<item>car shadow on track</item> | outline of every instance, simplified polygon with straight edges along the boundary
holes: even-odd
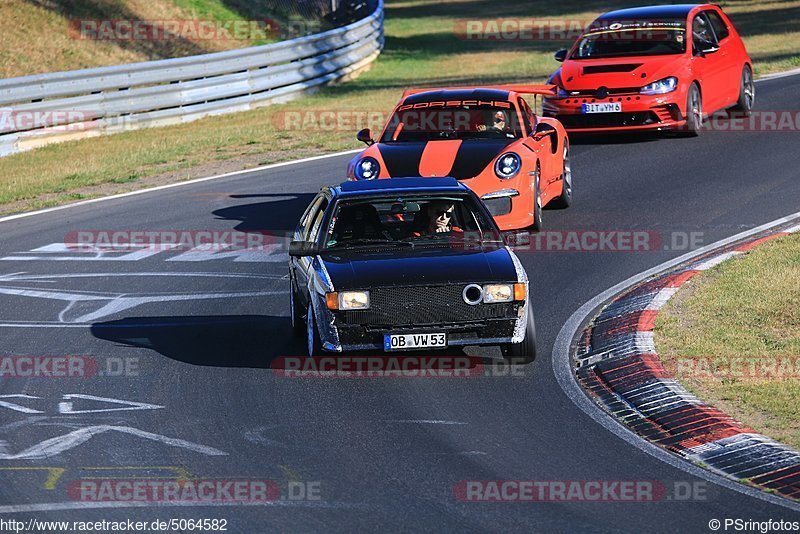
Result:
[[[126,346],[150,349],[173,360],[201,366],[240,368],[284,368],[287,358],[305,358],[306,351],[305,340],[293,336],[289,317],[244,315],[238,316],[146,317],[134,317],[93,324],[91,330],[94,337]],[[497,358],[466,354],[462,348],[453,347],[443,351],[413,351],[393,354],[398,357],[468,357],[471,365],[497,365]],[[382,351],[352,353],[352,356],[390,356]]]
[[[94,324],[91,328],[92,334],[97,338],[133,347],[148,348],[174,360],[200,366],[269,368],[274,360],[282,357],[302,355],[305,350],[304,341],[290,336],[291,326],[289,317],[243,315],[239,316],[143,317],[134,317]]]
[[[279,231],[286,232],[293,231],[298,221],[306,208],[317,194],[311,193],[288,193],[284,194],[269,194],[231,195],[231,199],[263,199],[264,201],[232,206],[216,210],[212,214],[220,219],[236,221],[241,221],[235,228],[237,231],[262,233]]]

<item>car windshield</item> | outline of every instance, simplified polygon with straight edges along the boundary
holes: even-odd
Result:
[[[605,24],[591,28],[581,38],[569,59],[589,59],[634,56],[642,56],[680,54],[686,51],[686,21],[676,21],[622,21]]]
[[[483,214],[473,197],[465,195],[412,195],[340,201],[337,205],[326,234],[324,244],[325,249],[341,249],[377,246],[446,246],[463,248],[465,244],[479,248],[481,244],[502,243],[501,237],[490,217]]]
[[[510,102],[504,101],[453,100],[445,102],[425,102],[400,106],[391,117],[381,141],[385,143],[394,142],[416,142],[449,139],[517,139],[522,135],[515,106]]]

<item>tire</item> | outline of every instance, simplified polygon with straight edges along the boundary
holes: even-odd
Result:
[[[687,137],[695,137],[699,135],[702,129],[703,116],[702,101],[700,91],[697,84],[693,83],[690,87],[687,96],[686,113],[686,123],[684,132]]]
[[[534,361],[536,356],[536,337],[535,324],[529,299],[527,303],[528,309],[526,329],[525,335],[521,343],[510,343],[501,345],[501,350],[504,357],[510,364],[528,364]]]
[[[753,107],[755,102],[755,88],[752,70],[749,65],[745,65],[742,74],[740,82],[739,97],[736,104],[733,109],[738,116],[748,117],[751,116]]]
[[[292,330],[294,336],[298,338],[302,337],[306,330],[303,318],[303,314],[297,299],[297,295],[294,282],[290,282],[290,307]]]
[[[322,344],[317,327],[312,303],[310,298],[307,311],[306,330],[307,352],[307,356],[312,357],[317,356],[322,354]]]
[[[550,205],[557,209],[564,209],[570,207],[572,200],[573,190],[571,168],[568,145],[565,142],[563,160],[563,167],[564,171],[561,176],[562,184],[562,192],[559,197],[553,199]]]
[[[531,226],[531,230],[537,232],[542,231],[543,227],[542,214],[542,207],[543,209],[539,187],[539,180],[541,173],[541,168],[539,162],[537,161],[536,169],[534,177],[533,191],[534,193],[534,218]]]

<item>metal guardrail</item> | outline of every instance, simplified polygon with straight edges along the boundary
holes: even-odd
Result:
[[[213,115],[242,111],[291,99],[313,88],[350,75],[364,68],[377,57],[383,47],[383,2],[379,0],[376,10],[369,16],[352,24],[314,35],[262,46],[180,58],[63,72],[50,73],[0,80],[0,157],[51,143],[154,126],[186,122]]]

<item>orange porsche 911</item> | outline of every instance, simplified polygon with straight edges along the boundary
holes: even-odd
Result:
[[[572,180],[569,156],[569,144],[566,132],[558,120],[536,116],[521,95],[525,94],[555,94],[554,86],[530,85],[510,85],[506,86],[407,90],[377,140],[368,129],[358,132],[358,139],[369,147],[351,160],[348,167],[348,179],[363,180],[404,177],[453,177],[467,185],[484,201],[502,230],[526,229],[539,230],[542,226],[542,208],[546,206],[565,208],[570,205],[572,196]]]

